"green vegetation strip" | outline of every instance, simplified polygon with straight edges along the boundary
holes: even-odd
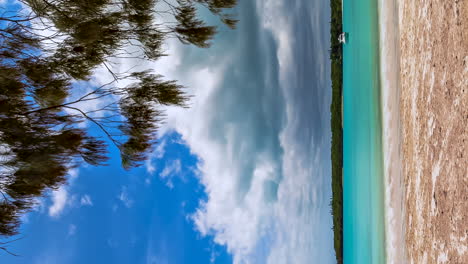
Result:
[[[342,82],[343,78],[342,57],[342,47],[338,40],[338,36],[342,31],[342,0],[330,0],[331,14],[331,25],[330,34],[331,38],[330,49],[331,69],[332,91],[332,102],[330,107],[331,115],[331,130],[332,134],[331,151],[332,173],[332,201],[331,201],[333,220],[334,244],[336,255],[337,263],[343,263],[343,193],[342,182],[343,172],[342,168],[343,164],[343,139],[342,116]]]

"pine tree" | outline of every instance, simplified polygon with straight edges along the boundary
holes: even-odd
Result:
[[[178,38],[182,43],[207,48],[216,33],[216,27],[207,25],[197,15],[198,8],[207,8],[229,27],[234,28],[237,21],[227,11],[235,7],[237,0],[179,0],[175,1],[137,0],[112,1],[108,0],[20,0],[25,8],[17,11],[1,10],[0,23],[0,236],[17,235],[21,216],[35,205],[37,198],[65,183],[68,170],[85,162],[92,165],[104,165],[107,159],[107,146],[101,135],[105,136],[121,153],[122,165],[126,170],[140,165],[156,142],[156,130],[164,115],[163,106],[172,105],[185,107],[189,97],[185,94],[182,86],[148,70],[138,72],[114,73],[108,65],[112,59],[126,57],[153,61],[165,56],[162,46],[167,38]],[[75,99],[71,99],[76,81],[89,81],[95,69],[103,64],[113,76],[113,80]],[[80,103],[104,99],[110,100],[109,104],[91,112],[79,108]],[[82,122],[89,122],[101,131],[99,135],[77,125]],[[132,80],[131,85],[121,86],[122,80]],[[44,36],[45,30],[53,32]],[[103,112],[98,117],[95,112]]]

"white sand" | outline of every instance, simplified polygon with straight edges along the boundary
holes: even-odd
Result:
[[[387,264],[403,264],[407,262],[405,242],[404,207],[404,187],[402,171],[401,149],[400,110],[399,104],[400,88],[400,66],[398,6],[398,0],[379,0],[380,57],[381,85],[382,119],[383,133],[383,147],[385,186],[385,226],[386,242]]]

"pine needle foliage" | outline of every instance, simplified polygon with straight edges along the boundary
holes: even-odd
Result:
[[[69,170],[82,164],[105,165],[108,158],[107,141],[120,151],[123,168],[128,169],[141,165],[157,141],[156,134],[158,125],[164,118],[164,106],[175,106],[186,107],[189,99],[181,85],[149,70],[115,73],[110,66],[113,60],[124,58],[145,61],[155,61],[165,56],[163,46],[167,39],[176,38],[183,43],[205,48],[209,47],[216,32],[216,27],[206,25],[196,12],[201,8],[207,8],[227,26],[233,29],[237,21],[228,12],[236,6],[236,0],[159,0],[18,0],[24,7],[19,10],[7,10],[0,6],[0,238],[18,234],[21,215],[31,210],[38,198],[66,183],[66,176]],[[90,81],[94,71],[99,67],[106,67],[113,78],[110,82],[97,87],[92,86]],[[83,103],[95,103],[99,100],[106,101],[105,105],[92,110],[82,109]],[[81,95],[76,89],[76,82],[87,82],[92,89]],[[88,129],[78,125],[86,121],[99,131]],[[0,246],[7,253],[6,246]]]

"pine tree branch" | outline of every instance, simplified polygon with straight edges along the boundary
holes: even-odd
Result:
[[[101,86],[89,93],[82,96],[78,99],[71,102],[66,103],[58,105],[51,106],[34,110],[21,114],[23,115],[27,115],[38,112],[50,110],[69,106],[78,103],[85,101],[94,100],[107,96],[108,96],[115,93],[111,91],[110,91],[97,97],[86,99],[88,97],[94,94],[96,94],[100,92],[103,88],[110,85],[115,82],[117,81],[115,80],[112,81]]]
[[[107,136],[113,143],[116,147],[120,149],[120,145],[121,145],[118,141],[114,139],[112,135],[105,129],[105,127],[93,118],[88,115],[83,111],[82,110],[75,107],[65,106],[63,107],[66,108],[78,111],[81,114],[87,119],[97,125]]]

